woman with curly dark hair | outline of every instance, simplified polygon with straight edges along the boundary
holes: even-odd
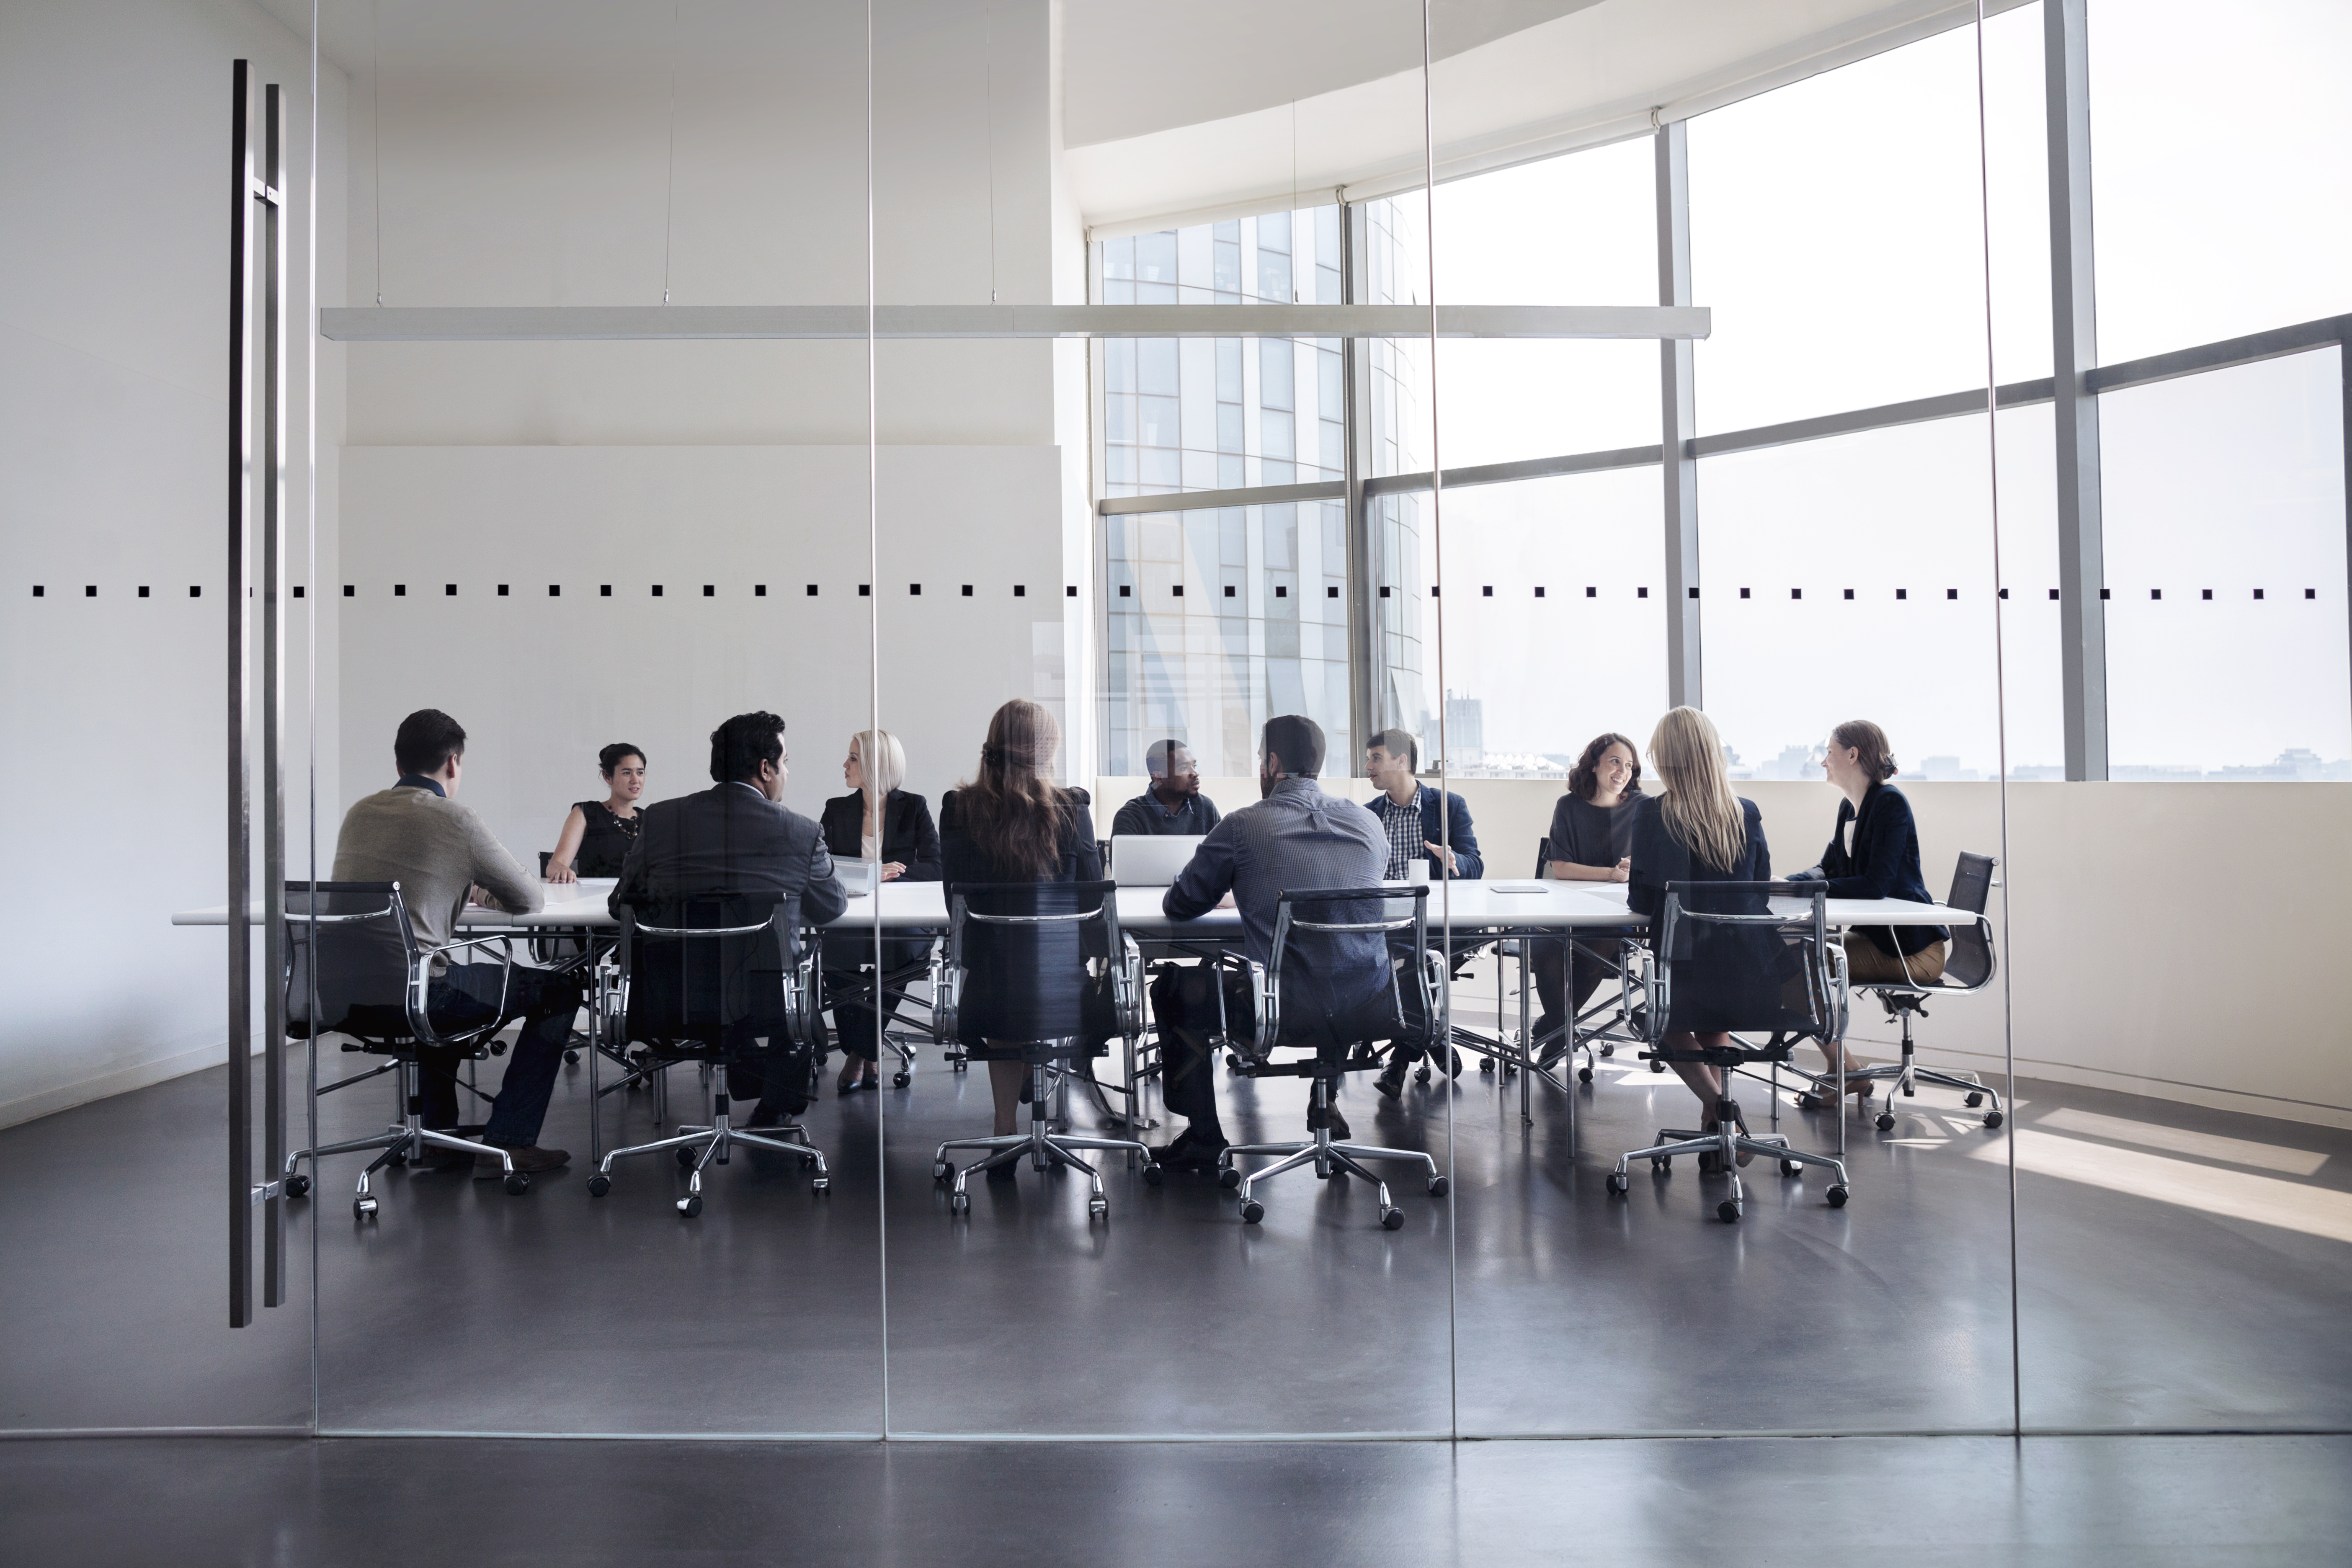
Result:
[[[1548,875],[1554,879],[1621,882],[1627,880],[1633,804],[1640,799],[1641,765],[1636,745],[1622,733],[1605,732],[1591,740],[1570,772],[1567,791],[1556,805],[1549,837]],[[1615,971],[1617,943],[1604,939],[1576,943],[1565,939],[1546,939],[1534,943],[1534,969],[1541,1013],[1534,1026],[1533,1044],[1547,1063],[1566,1054],[1565,1026],[1607,976]]]
[[[569,883],[580,877],[618,877],[628,849],[636,840],[641,826],[635,805],[645,787],[647,763],[640,749],[625,742],[604,746],[599,753],[599,770],[610,787],[607,800],[574,803],[561,829],[557,845],[547,863],[543,879],[551,883]]]

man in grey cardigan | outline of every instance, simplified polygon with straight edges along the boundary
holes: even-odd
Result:
[[[848,903],[818,823],[781,805],[788,768],[783,742],[784,720],[772,713],[758,711],[731,717],[711,734],[709,790],[659,802],[640,811],[643,824],[607,905],[617,919],[626,907],[645,913],[698,893],[773,894],[798,906],[797,925],[824,925],[843,914]],[[785,1039],[780,990],[768,993],[776,1005],[763,1008],[756,984],[742,994],[747,1015],[734,1025],[747,1037],[769,1042],[757,1061],[737,1059],[727,1066],[730,1096],[759,1101],[747,1127],[772,1127],[805,1108],[812,1061]]]
[[[357,800],[345,815],[331,872],[337,881],[399,882],[416,935],[428,945],[449,942],[457,916],[470,899],[513,913],[541,908],[543,892],[472,811],[453,799],[461,774],[467,732],[447,714],[430,709],[409,714],[395,732],[394,755],[400,776],[394,786]],[[483,1142],[506,1149],[519,1173],[555,1169],[569,1161],[566,1151],[539,1147],[537,1142],[582,995],[576,977],[517,966],[506,977],[503,1013],[498,965],[447,964],[437,959],[426,1006],[436,1026],[469,1029],[499,1015],[502,1023],[524,1020],[483,1133]],[[425,1125],[452,1131],[458,1123],[456,1051],[426,1048],[418,1053]],[[477,1177],[502,1176],[502,1162],[486,1153],[474,1161]],[[464,1160],[454,1153],[428,1157],[440,1165]]]

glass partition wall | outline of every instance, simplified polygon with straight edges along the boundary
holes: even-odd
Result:
[[[376,1173],[373,1212],[354,1220],[350,1186],[367,1153],[326,1157],[310,1197],[320,1225],[319,1425],[325,1430],[874,1436],[883,1430],[880,1194],[873,1109],[810,1093],[814,1066],[722,983],[781,994],[775,949],[752,937],[620,940],[611,900],[629,856],[636,919],[662,931],[753,923],[810,869],[814,845],[766,826],[764,793],[809,819],[835,793],[842,742],[872,711],[869,358],[865,341],[670,338],[668,313],[714,307],[864,306],[868,297],[866,9],[861,4],[571,17],[558,29],[382,7],[379,30],[330,44],[358,60],[352,295],[385,308],[604,307],[628,327],[589,340],[348,343],[349,426],[341,454],[339,785],[320,791],[320,839],[332,855],[344,811],[394,782],[394,734],[406,713],[440,709],[467,731],[455,798],[527,873],[538,925],[476,910],[454,934],[503,937],[468,955],[513,997],[541,995],[555,1037],[527,1021],[455,1068],[462,1132],[570,1154],[520,1193],[464,1152]],[[321,1095],[320,1132],[331,1140],[379,1130],[389,1079]],[[763,776],[760,734],[730,751],[714,734],[733,714],[780,718],[782,754]],[[730,1131],[802,1143],[823,1159],[751,1142],[677,1142],[723,1117]],[[711,1007],[752,1070],[709,1059]],[[379,1059],[322,1051],[330,1081]]]
[[[1466,6],[1386,5],[1360,16],[1385,85],[1241,106],[1223,195],[1088,228],[1061,180],[1085,141],[1184,126],[1062,118],[1048,7],[881,1],[566,23],[562,38],[389,8],[328,52],[351,65],[350,242],[320,551],[320,864],[352,804],[390,784],[401,717],[439,708],[468,731],[456,797],[530,871],[625,793],[598,755],[623,745],[656,813],[709,790],[710,732],[733,713],[782,718],[782,805],[819,826],[847,896],[810,968],[822,1063],[782,1101],[826,1164],[740,1142],[693,1176],[673,1152],[596,1158],[761,1111],[760,1093],[630,1016],[603,880],[547,884],[540,924],[467,915],[520,986],[583,985],[536,1142],[572,1153],[521,1192],[431,1160],[375,1172],[373,1215],[352,1216],[360,1153],[325,1156],[290,1224],[315,1228],[320,1430],[932,1436],[1544,1436],[2340,1426],[2346,1103],[2315,981],[2342,924],[2325,901],[2351,733],[2341,300],[2265,247],[2273,312],[2164,310],[2196,256],[2150,262],[2149,103],[2187,30],[2042,0],[1729,101],[1515,141],[1477,84],[1489,22]],[[1081,875],[1102,852],[1146,999],[1042,1079],[1053,1136],[1169,1142],[1169,1067],[1202,1037],[1223,1132],[1238,1144],[1309,1139],[1307,1079],[1253,1071],[1244,1026],[1167,1011],[1191,970],[1244,947],[1234,921],[1171,922],[1160,870],[1112,849],[1121,807],[1255,804],[1266,721],[1301,714],[1327,737],[1319,787],[1360,805],[1429,786],[1445,849],[1468,820],[1481,867],[1427,895],[1446,1048],[1334,1091],[1353,1142],[1430,1155],[1438,1182],[1386,1163],[1395,1229],[1366,1182],[1296,1169],[1252,1190],[1076,1144],[1095,1169],[971,1171],[1003,1108],[946,1004],[1045,979],[1045,963],[951,977],[949,795],[1003,769],[991,716],[1027,707],[1026,765],[1086,801],[1063,837]],[[1557,892],[1546,841],[1589,742],[1622,734],[1659,791],[1652,729],[1676,705],[1705,710],[1783,877],[1843,852],[1831,729],[1868,719],[1890,739],[1928,895],[1970,899],[1924,1009],[1857,975],[1843,1037],[1870,1091],[1830,1100],[1815,1045],[1735,1083],[1748,1126],[1845,1168],[1749,1166],[1738,1223],[1717,1218],[1727,1174],[1616,1159],[1706,1115],[1679,1078],[1643,1059],[1645,994],[1605,976],[1573,1005],[1576,1050],[1544,1033],[1557,938],[1510,900],[1623,899],[1612,880]],[[1451,306],[1705,306],[1702,338],[1461,337]],[[320,1050],[318,1136],[362,1139],[401,1112],[378,1056]],[[415,307],[609,307],[596,341],[410,329]],[[458,1128],[470,1135],[551,1042],[512,1031],[455,1069]],[[841,306],[815,337],[705,337],[697,307]],[[2212,68],[2335,24],[2271,0]],[[2322,189],[2347,144],[2324,113],[2301,129],[2294,166]],[[1573,14],[1507,40],[1570,63],[1588,47]],[[2196,164],[2199,210],[2236,211],[2225,146]],[[1340,312],[1263,330],[1256,310],[1401,306],[1372,327]],[[2102,291],[2116,298],[2123,361],[2094,330]],[[1089,306],[1049,336],[1025,307]]]

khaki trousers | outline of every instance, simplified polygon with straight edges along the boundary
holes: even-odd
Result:
[[[1923,984],[1934,984],[1942,976],[1948,950],[1948,942],[1940,940],[1905,958],[1886,952],[1860,930],[1848,930],[1843,936],[1850,984],[1904,984],[1906,980]]]

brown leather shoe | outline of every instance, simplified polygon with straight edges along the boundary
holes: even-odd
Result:
[[[511,1160],[514,1172],[528,1174],[558,1169],[568,1163],[569,1152],[559,1149],[545,1149],[533,1144],[506,1148],[505,1152]],[[501,1178],[505,1173],[505,1166],[497,1152],[478,1155],[473,1174],[477,1180]]]

